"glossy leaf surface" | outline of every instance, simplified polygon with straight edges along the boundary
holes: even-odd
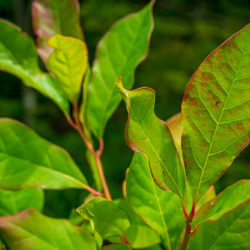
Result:
[[[126,90],[123,86],[121,80],[118,81],[117,86],[123,97],[123,98],[126,103],[128,112],[128,120],[126,128],[126,140],[129,147],[136,152],[143,152],[147,156],[150,163],[151,172],[155,181],[159,187],[166,191],[169,190],[174,192],[181,197],[184,197],[185,187],[185,181],[184,170],[170,132],[163,121],[159,120],[154,113],[155,97],[155,93],[152,89],[146,88],[142,88],[132,91]]]
[[[66,36],[69,36],[80,39],[83,39],[83,34],[80,26],[79,19],[79,4],[77,0],[34,0],[32,5],[33,25],[34,31],[38,38],[37,45],[38,52],[41,57],[46,64],[49,57],[53,50],[47,45],[47,42],[52,35],[59,34]]]
[[[195,226],[202,223],[207,220],[217,220],[223,215],[234,209],[243,203],[250,199],[250,180],[241,180],[231,186],[227,188],[217,196],[210,201],[208,202],[198,211],[193,220],[192,225]]]
[[[134,157],[130,166],[127,176],[126,190],[128,202],[136,213],[152,228],[159,232],[165,246],[169,249],[177,249],[179,245],[178,241],[185,223],[185,219],[183,214],[179,197],[173,193],[161,190],[155,183],[151,175],[147,157],[143,154],[139,153],[135,153]]]
[[[223,173],[230,165],[234,159],[249,143],[250,119],[250,104],[249,69],[250,59],[249,55],[250,51],[249,45],[250,39],[250,25],[247,25],[210,54],[201,65],[192,77],[186,89],[184,99],[182,105],[183,127],[184,127],[182,142],[183,151],[187,175],[192,191],[193,197],[199,199],[206,191],[212,183],[216,182]]]
[[[44,195],[42,190],[37,188],[30,188],[26,189],[17,191],[12,191],[1,189],[0,190],[0,216],[12,215],[22,211],[29,208],[34,208],[39,211],[41,211],[43,207],[44,199]]]
[[[131,225],[126,232],[126,237],[133,248],[144,248],[160,243],[160,237],[158,233],[154,230],[153,229],[143,225]]]
[[[136,248],[145,248],[160,243],[161,240],[159,234],[153,229],[146,224],[132,209],[129,204],[127,200],[119,199],[114,201],[118,206],[126,212],[130,221],[130,226],[127,230],[125,234],[128,241],[129,241],[130,245],[133,249]]]
[[[88,126],[98,138],[103,137],[104,129],[108,120],[120,102],[121,98],[114,85],[115,82],[119,76],[122,76],[127,88],[131,88],[134,80],[134,72],[137,66],[145,57],[147,53],[151,32],[153,27],[152,10],[153,3],[151,1],[144,9],[117,22],[105,35],[101,40],[97,48],[95,61],[93,66],[91,78],[88,87],[86,110],[83,111],[84,120],[86,119]]]
[[[94,227],[96,231],[100,234],[102,238],[107,239],[111,237],[117,236],[121,237],[125,236],[125,231],[129,228],[130,224],[127,214],[114,203],[99,197],[95,197],[88,202],[79,207],[77,211],[83,218],[88,220],[93,221]]]
[[[47,250],[53,250],[58,249],[63,250],[67,249],[72,250],[81,249],[96,250],[95,243],[90,233],[83,229],[72,225],[66,220],[50,218],[41,214],[33,209],[29,209],[12,216],[0,217],[0,226],[3,237],[6,242],[11,249],[28,250],[26,249]]]
[[[38,57],[35,46],[31,38],[26,35],[27,34],[22,33],[20,29],[12,24],[6,21],[0,20],[0,69],[1,69],[15,75],[23,81],[26,85],[36,89],[37,90],[54,101],[62,110],[64,113],[68,113],[69,107],[67,100],[65,96],[53,78],[49,75],[41,71],[38,66]]]
[[[70,156],[67,152],[43,139],[30,129],[24,125],[11,119],[0,119],[0,187],[7,189],[20,189],[28,187],[39,187],[45,189],[83,188],[86,188],[86,180]]]
[[[195,235],[191,237],[190,241],[187,248],[189,250],[197,249],[208,250],[213,250],[232,249],[237,250],[250,248],[249,234],[250,220],[250,206],[249,202],[242,205],[238,208],[227,214],[226,214],[217,221],[208,221],[202,224]]]
[[[82,80],[87,68],[88,58],[87,48],[84,42],[78,39],[70,37],[63,36],[57,33],[48,40],[48,45],[55,49],[50,56],[48,60],[48,65],[50,70],[53,74],[58,84],[61,88],[67,97],[70,102],[76,103],[79,96],[81,90]]]

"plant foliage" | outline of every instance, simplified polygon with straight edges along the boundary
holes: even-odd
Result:
[[[180,113],[165,121],[160,120],[155,113],[155,91],[145,87],[131,91],[134,80],[135,69],[146,56],[153,27],[152,12],[154,1],[152,1],[141,10],[119,21],[106,33],[97,46],[95,59],[92,68],[88,60],[88,51],[79,22],[79,5],[77,0],[33,0],[32,9],[34,31],[37,36],[37,44],[17,27],[4,20],[0,20],[0,68],[20,78],[24,84],[37,90],[55,102],[63,112],[67,121],[79,134],[86,146],[87,158],[93,174],[94,186],[90,186],[79,168],[68,153],[64,150],[42,138],[25,125],[8,118],[0,118],[0,247],[11,249],[62,249],[104,249],[117,250],[140,249],[156,250],[165,249],[250,249],[248,237],[250,227],[249,214],[250,180],[240,180],[217,194],[213,185],[221,176],[250,141],[250,94],[249,81],[250,49],[250,25],[246,26],[223,43],[206,58],[191,78],[186,88]],[[127,172],[123,187],[124,197],[113,201],[106,181],[101,159],[104,145],[103,137],[107,122],[123,97],[129,114],[125,134],[126,141],[134,155]],[[44,201],[43,189],[69,189],[71,188],[87,190],[90,194],[77,209],[78,214],[74,214],[67,219],[55,219],[42,214]],[[49,72],[41,71],[38,62],[38,54],[42,59]]]

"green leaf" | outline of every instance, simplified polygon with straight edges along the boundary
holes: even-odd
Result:
[[[45,189],[85,188],[87,188],[86,184],[86,180],[70,156],[67,152],[43,139],[30,129],[24,125],[11,119],[0,119],[0,187],[6,189],[20,189],[30,187],[39,187]]]
[[[160,243],[160,237],[158,233],[147,225],[132,209],[129,205],[127,200],[119,199],[114,201],[118,206],[126,212],[129,218],[131,224],[127,231],[126,232],[126,237],[129,242],[131,247],[136,248],[145,248]]]
[[[199,249],[206,250],[214,250],[231,249],[235,250],[246,249],[250,249],[249,233],[250,223],[250,203],[248,202],[245,204],[243,204],[238,208],[227,214],[226,214],[217,221],[208,221],[202,224],[195,235],[191,237],[190,241],[187,248],[189,250]]]
[[[58,249],[63,250],[72,250],[81,249],[96,250],[95,242],[90,233],[82,228],[71,225],[67,220],[50,218],[41,214],[34,209],[29,209],[12,216],[0,217],[0,226],[4,240],[5,240],[10,248],[11,249],[25,250],[29,249],[44,250],[54,250]]]
[[[119,103],[121,98],[114,85],[114,83],[120,75],[122,76],[127,88],[131,88],[134,80],[134,72],[137,66],[146,56],[150,38],[153,27],[152,9],[153,5],[153,1],[144,8],[144,9],[117,22],[104,36],[97,47],[96,58],[92,69],[92,73],[88,88],[86,109],[82,115],[87,117],[82,118],[87,122],[88,126],[99,139],[103,136],[104,130],[107,122],[109,118],[115,110]]]
[[[38,57],[35,46],[32,40],[26,34],[22,33],[20,29],[14,25],[4,20],[0,20],[0,68],[18,77],[28,86],[34,88],[52,100],[61,108],[64,113],[68,114],[69,110],[69,105],[66,98],[61,90],[52,77],[48,74],[44,73],[39,69],[38,64]]]
[[[250,197],[250,180],[240,180],[231,186],[226,188],[226,189],[210,201],[205,204],[196,214],[192,222],[192,226],[196,226],[208,220],[217,220],[223,215],[234,209],[240,205],[241,204],[246,202]]]
[[[26,189],[17,191],[12,191],[1,189],[0,190],[0,216],[12,215],[22,211],[29,208],[34,208],[39,211],[41,211],[43,207],[44,199],[44,195],[42,190],[37,188],[30,188]]]
[[[186,89],[184,99],[182,105],[183,127],[183,132],[182,145],[188,181],[189,181],[194,199],[197,200],[204,194],[211,184],[215,183],[218,179],[230,165],[238,154],[249,144],[250,136],[249,130],[250,124],[250,109],[249,102],[250,98],[249,77],[250,52],[249,48],[250,36],[250,25],[248,25],[226,41],[209,55],[201,65],[192,77]]]
[[[57,33],[48,40],[48,45],[53,48],[55,48],[54,52],[50,56],[48,60],[48,65],[50,70],[53,74],[59,85],[67,97],[70,102],[76,103],[79,96],[81,90],[82,80],[85,73],[87,69],[88,61],[88,57],[87,48],[84,42],[76,38],[63,36]]]
[[[150,170],[147,158],[144,154],[136,153],[135,154],[127,174],[126,186],[127,200],[133,209],[149,226],[158,231],[163,241],[163,244],[169,249],[178,249],[179,243],[179,239],[185,223],[185,219],[183,214],[180,200],[175,194],[161,190],[155,183],[150,173]]]
[[[37,49],[39,54],[45,63],[46,64],[49,57],[53,50],[47,45],[47,42],[50,37],[56,34],[60,34],[65,36],[69,36],[83,40],[83,34],[80,26],[79,9],[79,5],[78,0],[33,0],[32,6],[33,24],[34,31],[38,38],[37,43]]]
[[[126,128],[126,140],[129,147],[136,152],[143,152],[147,156],[150,163],[151,172],[155,181],[159,187],[166,191],[169,190],[174,192],[182,198],[184,196],[185,188],[185,173],[175,146],[170,132],[167,128],[165,122],[158,119],[154,112],[155,98],[155,93],[152,89],[146,88],[142,88],[132,91],[125,90],[120,79],[117,86],[122,95],[127,106],[128,114],[128,120]]]
[[[126,237],[133,248],[142,248],[149,247],[156,244],[160,243],[160,237],[158,233],[154,230],[146,226],[142,225],[131,225],[126,232]]]
[[[210,187],[207,191],[201,198],[198,202],[196,208],[197,211],[206,203],[216,197],[216,192],[214,186],[210,186]]]
[[[104,199],[99,197],[95,197],[88,202],[84,204],[77,209],[77,212],[85,219],[92,221],[95,229],[104,239],[108,239],[115,236],[124,237],[127,229],[129,228],[130,224],[127,214],[121,209],[113,202]]]
[[[131,248],[126,244],[114,244],[106,246],[102,248],[100,249],[102,250],[130,250]]]

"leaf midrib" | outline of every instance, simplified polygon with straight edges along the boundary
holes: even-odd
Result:
[[[0,154],[4,155],[8,158],[13,158],[19,160],[24,161],[31,165],[39,168],[46,169],[46,171],[49,171],[53,173],[53,172],[66,178],[67,179],[71,180],[80,185],[84,188],[85,186],[86,185],[79,180],[74,177],[62,172],[60,172],[54,169],[47,166],[39,165],[41,164],[33,163],[32,161],[25,159],[24,159],[14,156],[13,155],[2,152],[0,152]]]
[[[102,111],[101,117],[100,121],[101,119],[101,124],[103,124],[104,117],[106,113],[107,107],[109,106],[111,98],[112,97],[114,92],[116,92],[113,90],[117,88],[115,87],[117,86],[113,85],[110,92],[109,91],[108,98],[105,99],[109,101],[107,101],[105,107]],[[130,45],[129,53],[126,53],[126,55],[127,55],[125,59],[122,68],[121,66],[120,74],[124,71],[124,67],[125,67],[127,60],[128,62],[129,54],[130,56],[134,48],[133,45],[140,35],[139,36],[137,31],[135,38],[134,36],[133,42],[130,42],[131,47]],[[145,21],[146,17],[145,18],[141,23],[140,26],[141,27]],[[112,67],[114,72],[115,71],[116,71],[114,67]],[[90,81],[90,85],[92,80],[92,78]],[[137,13],[133,14],[136,15],[136,14]],[[118,74],[117,78],[119,76]]]
[[[223,235],[224,234],[228,231],[231,226],[239,219],[239,216],[240,218],[243,212],[244,214],[244,212],[247,207],[245,207],[243,211],[235,218],[231,224],[227,227],[226,228],[217,238],[210,247],[209,249],[213,249],[211,248],[217,243],[220,238],[221,240],[221,238]]]
[[[216,134],[222,118],[224,110],[230,96],[231,91],[233,88],[235,84],[240,66],[241,62],[241,58],[239,61],[239,63],[236,73],[235,71],[235,76],[232,84],[228,92],[227,97],[222,108],[218,121],[216,122],[216,126],[214,132],[209,148],[202,171],[196,191],[195,196],[195,201],[197,198],[198,194],[201,184],[202,179],[207,165],[208,160],[210,156],[210,153],[212,149]],[[222,85],[219,82],[217,83],[220,85]]]
[[[54,248],[53,249],[59,250],[58,249],[60,248],[57,248],[53,245],[49,243],[43,239],[36,235],[31,232],[23,227],[16,224],[12,222],[8,222],[13,226],[16,227],[27,233],[33,237],[37,238],[38,240],[44,242],[45,244],[50,246]]]
[[[150,174],[151,184],[152,184],[154,192],[155,195],[158,208],[159,208],[160,214],[162,221],[166,234],[168,243],[170,250],[172,249],[171,247],[170,236],[169,238],[168,228],[165,221],[162,209],[160,203],[160,202],[156,189],[156,185],[151,175],[151,172]]]
[[[178,195],[181,197],[182,196],[179,188],[175,180],[172,175],[169,171],[166,165],[163,161],[154,147],[143,127],[140,122],[137,122],[141,128],[141,129],[143,133],[146,138],[146,139],[149,143],[151,147],[155,153],[157,157],[161,163],[165,168],[165,169],[170,177],[172,181],[172,182],[176,187],[176,188],[179,193]],[[139,120],[135,112],[131,109],[130,108],[130,112],[133,113],[136,118],[137,121],[139,121]],[[157,119],[158,120],[155,116],[155,114],[153,118],[153,119]],[[145,153],[147,154],[146,151]]]

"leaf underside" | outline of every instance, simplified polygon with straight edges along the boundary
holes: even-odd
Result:
[[[216,182],[233,161],[236,156],[249,144],[250,134],[250,90],[249,79],[250,73],[249,69],[250,59],[250,25],[247,25],[210,54],[201,65],[192,77],[186,89],[182,105],[183,129],[182,146],[188,181],[191,187],[193,198],[198,199],[203,195],[212,183]]]

